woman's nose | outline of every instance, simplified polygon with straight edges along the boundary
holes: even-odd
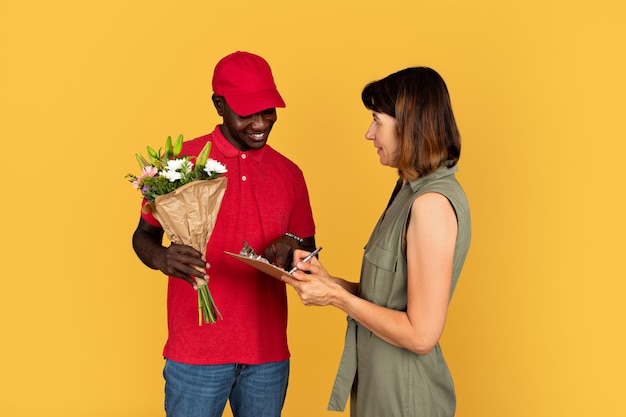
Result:
[[[365,138],[368,140],[373,140],[375,137],[373,126],[373,123],[371,123],[365,134]]]

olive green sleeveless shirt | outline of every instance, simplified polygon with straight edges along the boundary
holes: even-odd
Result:
[[[455,415],[456,401],[453,383],[447,366],[438,343],[427,355],[419,355],[405,349],[394,346],[382,340],[348,316],[348,326],[344,351],[333,389],[328,409],[343,412],[349,392],[351,396],[351,417],[447,417]],[[378,305],[405,312],[407,308],[407,280],[406,229],[412,204],[417,197],[428,192],[437,192],[447,197],[456,212],[458,231],[454,255],[451,298],[469,248],[470,238],[470,219],[468,203],[464,192],[454,175],[458,168],[442,166],[431,174],[408,183],[400,190],[378,222],[365,248],[360,281],[360,297]]]

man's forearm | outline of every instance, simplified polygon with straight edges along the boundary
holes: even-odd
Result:
[[[168,249],[162,245],[162,238],[138,229],[133,235],[132,241],[134,250],[141,261],[147,266],[153,269],[162,270],[162,260],[165,256],[164,252]]]

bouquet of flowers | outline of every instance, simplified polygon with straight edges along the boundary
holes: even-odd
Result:
[[[212,144],[208,141],[197,157],[181,156],[184,136],[180,135],[173,145],[171,136],[167,138],[163,153],[147,146],[147,159],[137,152],[136,157],[141,169],[141,176],[130,174],[126,176],[136,189],[141,192],[146,202],[142,210],[151,213],[161,224],[168,238],[172,243],[183,244],[193,247],[204,255],[206,251],[206,246],[212,233],[226,187],[227,178],[221,175],[228,171],[224,165],[208,157]],[[208,288],[208,281],[195,277],[198,296],[198,312],[199,326],[203,323],[215,323],[220,314]]]

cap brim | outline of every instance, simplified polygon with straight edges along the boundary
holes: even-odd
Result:
[[[246,116],[254,114],[272,108],[285,108],[285,103],[277,90],[265,90],[248,94],[232,95],[225,96],[225,99],[229,106],[237,115]]]

